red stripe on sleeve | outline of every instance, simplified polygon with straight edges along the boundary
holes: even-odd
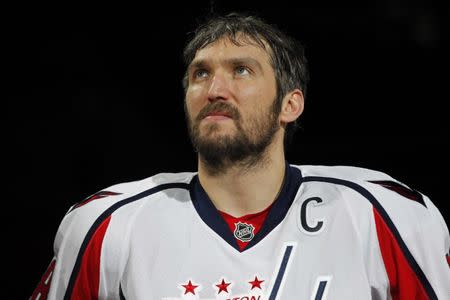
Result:
[[[415,300],[429,299],[423,286],[414,271],[409,264],[394,236],[387,225],[384,220],[375,208],[373,209],[377,233],[379,243],[382,256],[388,276],[390,287],[390,292],[393,300],[402,300],[417,299]]]
[[[33,293],[30,299],[33,300],[38,299],[42,300],[46,300],[48,295],[48,293],[50,288],[51,280],[55,266],[56,261],[54,257],[53,259],[42,277],[40,282]]]
[[[73,291],[71,296],[71,300],[91,300],[98,299],[98,295],[100,274],[100,263],[102,246],[103,240],[111,218],[110,216],[102,222],[95,232],[88,244],[84,253],[78,275],[74,285]]]

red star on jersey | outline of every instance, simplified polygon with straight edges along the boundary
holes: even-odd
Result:
[[[262,289],[261,288],[261,283],[265,281],[263,280],[258,280],[257,276],[256,275],[254,280],[249,282],[252,286],[251,289],[256,288]]]
[[[189,280],[188,284],[182,285],[185,289],[185,293],[183,294],[191,293],[195,295],[195,291],[194,290],[199,286],[197,285],[193,285],[191,282],[191,280]]]
[[[223,291],[227,293],[228,293],[227,287],[232,283],[226,283],[223,278],[222,281],[220,284],[216,284],[216,285],[219,289],[218,294],[219,294]]]

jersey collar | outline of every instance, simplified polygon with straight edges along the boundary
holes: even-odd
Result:
[[[302,181],[302,175],[300,169],[290,166],[286,161],[285,176],[282,189],[277,198],[274,202],[260,230],[242,251],[246,251],[255,245],[271,232],[285,217],[289,209],[293,202]],[[241,252],[237,243],[233,235],[225,221],[222,217],[201,185],[197,175],[190,181],[190,194],[194,206],[201,219],[224,240],[232,247]]]

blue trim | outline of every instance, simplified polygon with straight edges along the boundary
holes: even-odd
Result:
[[[423,286],[427,294],[430,299],[438,299],[436,294],[433,289],[426,276],[416,261],[403,240],[399,232],[391,219],[388,214],[382,206],[374,196],[366,189],[360,185],[350,181],[334,178],[315,176],[308,176],[303,178],[304,182],[325,182],[339,185],[343,185],[352,189],[359,193],[367,199],[374,207],[378,211],[390,230],[394,236],[400,248],[408,262],[411,267],[416,274]]]
[[[280,268],[276,277],[276,279],[270,295],[268,300],[272,300],[276,299],[282,280],[286,270],[289,259],[292,253],[293,247],[294,246],[287,246],[281,263]]]
[[[226,222],[220,214],[201,185],[197,174],[191,181],[191,185],[190,192],[193,205],[201,219],[213,230],[229,244],[236,249],[239,250],[239,247],[235,238],[233,234],[229,228]]]
[[[326,284],[327,286],[327,281],[320,281],[317,292],[315,299],[316,300],[321,300],[323,296],[325,290]]]
[[[119,294],[120,300],[126,300],[126,299],[123,293],[122,286],[120,283],[119,288]]]
[[[229,228],[226,222],[220,214],[203,188],[200,183],[197,174],[191,182],[191,198],[194,206],[202,220],[231,246],[240,252],[246,251],[255,245],[271,232],[285,217],[294,200],[302,181],[302,176],[300,170],[286,163],[285,176],[282,188],[277,198],[274,202],[260,230],[242,251],[241,251],[233,234]]]
[[[273,229],[283,221],[292,204],[293,203],[301,184],[303,179],[301,172],[298,168],[286,164],[286,172],[285,176],[284,185],[276,200],[274,202],[260,230],[250,242],[249,242],[244,250],[249,248],[255,245],[271,232]]]
[[[189,184],[185,183],[170,183],[157,186],[133,196],[120,201],[114,204],[106,210],[98,217],[89,230],[85,237],[81,246],[74,266],[71,274],[64,298],[66,300],[70,300],[73,291],[74,285],[80,269],[82,259],[88,244],[95,232],[102,222],[118,209],[123,206],[130,203],[164,190],[177,188],[182,189],[189,189]]]

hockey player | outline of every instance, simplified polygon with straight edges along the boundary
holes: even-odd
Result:
[[[386,174],[372,170],[354,167],[302,166],[291,165],[284,159],[285,142],[303,111],[308,79],[307,65],[302,46],[276,28],[255,17],[231,14],[213,19],[200,26],[185,49],[186,71],[184,80],[186,113],[191,139],[198,156],[198,171],[193,173],[159,174],[140,181],[120,184],[104,189],[73,206],[64,217],[55,239],[54,258],[31,299],[227,299],[239,300],[284,299],[450,299],[449,234],[445,221],[430,199]]]

